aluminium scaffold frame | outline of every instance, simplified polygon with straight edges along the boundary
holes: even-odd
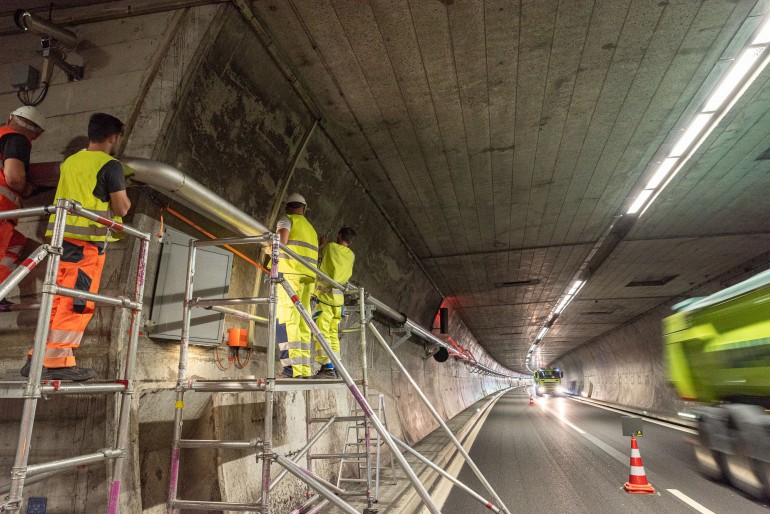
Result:
[[[78,203],[67,199],[57,199],[55,205],[0,212],[0,220],[55,215],[50,244],[42,244],[0,284],[0,298],[4,298],[39,264],[48,257],[35,335],[29,376],[26,381],[0,381],[0,398],[19,398],[24,400],[17,447],[9,485],[0,488],[0,493],[8,495],[0,507],[0,512],[17,512],[22,506],[24,485],[47,479],[67,470],[109,460],[114,460],[107,510],[108,514],[118,514],[121,482],[126,454],[132,395],[134,391],[133,378],[135,369],[150,235],[87,210]],[[121,379],[100,382],[74,383],[57,380],[41,381],[44,352],[48,335],[54,295],[65,296],[131,310],[126,360]],[[58,286],[56,280],[61,257],[67,215],[81,216],[104,226],[109,230],[129,235],[140,240],[140,248],[132,298],[111,297]],[[40,398],[61,395],[111,394],[120,393],[119,415],[114,447],[102,449],[94,453],[43,463],[28,465],[37,403]]]
[[[307,445],[290,459],[273,451],[273,411],[276,392],[298,390],[306,391],[341,386],[340,380],[313,380],[277,379],[275,375],[277,287],[282,286],[303,320],[334,365],[343,382],[364,414],[366,448],[367,488],[366,492],[367,506],[363,513],[375,513],[371,491],[370,428],[374,428],[400,466],[429,512],[437,514],[439,509],[399,449],[406,445],[391,435],[367,401],[368,385],[366,354],[366,327],[370,328],[387,350],[387,354],[397,363],[430,411],[452,440],[499,506],[492,504],[414,450],[410,450],[418,459],[445,476],[494,512],[510,513],[496,493],[403,366],[381,337],[367,315],[365,290],[339,284],[281,243],[278,234],[266,233],[258,236],[211,240],[191,240],[189,251],[176,397],[167,514],[178,514],[179,509],[202,510],[215,509],[270,514],[270,491],[289,472],[318,493],[312,500],[320,497],[345,512],[353,514],[358,512],[340,497],[345,491],[314,474],[308,458],[308,470],[296,464],[332,423],[346,418],[331,416],[317,433],[311,436],[309,429]],[[268,304],[267,377],[248,380],[187,381],[187,366],[191,313],[192,307],[203,307],[261,322],[266,320],[241,311],[226,310],[223,305],[248,305]],[[359,300],[361,353],[363,378],[361,390],[333,350],[290,285],[279,272],[279,258],[281,253],[287,254],[307,267],[321,279],[343,292],[356,294]],[[255,450],[257,461],[262,460],[261,498],[259,502],[245,503],[177,499],[181,448],[219,448]],[[269,245],[271,261],[268,296],[263,298],[245,298],[218,300],[204,300],[193,297],[196,249],[202,246],[250,243]],[[261,391],[266,393],[263,438],[245,441],[195,440],[182,439],[184,391],[227,392],[249,392]],[[285,469],[275,479],[271,480],[271,465],[273,461]],[[320,504],[311,510],[318,512]],[[312,504],[309,500],[303,508]]]

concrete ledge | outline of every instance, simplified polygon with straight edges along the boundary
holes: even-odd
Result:
[[[396,474],[398,482],[396,486],[386,482],[386,475],[382,474],[380,490],[380,500],[374,507],[381,511],[406,513],[419,512],[422,508],[422,501],[402,471],[397,467]],[[474,428],[499,397],[515,388],[509,388],[497,392],[475,403],[461,412],[446,423],[462,444]],[[413,446],[415,450],[442,468],[446,468],[458,452],[444,431],[439,427]],[[442,476],[409,454],[405,454],[407,461],[414,470],[424,487],[430,494],[439,482]],[[352,507],[362,509],[366,506],[364,501],[351,501]]]

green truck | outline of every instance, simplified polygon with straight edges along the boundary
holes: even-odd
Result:
[[[535,371],[533,382],[536,394],[539,396],[548,395],[559,395],[563,393],[561,382],[564,373],[557,368],[542,368]]]
[[[675,314],[663,320],[663,328],[665,364],[669,379],[681,397],[698,403],[692,412],[698,421],[698,437],[694,447],[699,469],[710,478],[726,481],[757,498],[770,497],[770,416],[765,412],[770,406],[770,269],[745,281],[706,297],[688,300],[674,306]]]

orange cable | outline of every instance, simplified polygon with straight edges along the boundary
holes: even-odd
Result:
[[[217,237],[210,233],[170,207],[166,207],[166,210],[171,214],[175,216],[182,221],[186,223],[213,240],[219,239]],[[229,245],[223,245],[223,247],[229,250],[233,253],[264,272],[269,274],[269,270],[268,270],[253,260]]]

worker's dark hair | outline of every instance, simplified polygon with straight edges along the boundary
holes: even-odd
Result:
[[[124,129],[124,124],[117,118],[108,114],[102,113],[95,113],[90,116],[88,127],[88,137],[90,141],[97,143],[103,142],[112,135],[118,134],[122,134]]]
[[[355,230],[350,227],[342,227],[338,233],[338,235],[341,239],[349,244],[352,244],[354,237],[355,239],[356,234]]]
[[[286,207],[289,208],[293,209],[298,208],[305,206],[305,204],[301,202],[290,202],[286,204]]]

